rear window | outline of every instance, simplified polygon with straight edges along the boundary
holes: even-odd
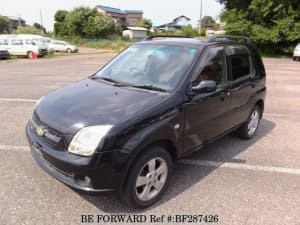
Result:
[[[8,40],[4,39],[0,39],[0,45],[8,45]]]
[[[251,69],[250,57],[248,51],[245,47],[241,46],[232,46],[228,48],[228,54],[230,59],[231,65],[231,80],[236,80],[245,76],[250,75]]]

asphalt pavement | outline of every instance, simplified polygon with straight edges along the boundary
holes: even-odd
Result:
[[[199,151],[180,161],[176,164],[169,188],[161,200],[153,206],[143,211],[130,209],[115,196],[91,196],[80,194],[54,179],[43,171],[32,159],[27,144],[25,136],[25,125],[32,113],[36,100],[51,91],[82,79],[92,74],[115,55],[114,54],[94,54],[33,60],[23,60],[0,62],[0,199],[0,225],[40,225],[109,224],[102,221],[97,223],[96,216],[115,215],[126,213],[144,215],[149,219],[151,215],[159,216],[204,215],[218,215],[218,222],[213,224],[228,225],[300,225],[300,73],[300,62],[294,62],[290,59],[263,59],[267,70],[267,97],[264,118],[254,139],[246,141],[240,139],[233,134],[227,135]],[[94,223],[82,222],[83,215],[94,215]],[[202,224],[198,223],[177,223],[174,219],[169,221],[164,219],[165,224]]]

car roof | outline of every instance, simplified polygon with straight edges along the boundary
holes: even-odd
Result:
[[[146,38],[140,42],[136,43],[139,44],[155,44],[170,45],[174,45],[202,49],[208,46],[219,44],[227,45],[230,44],[236,44],[250,46],[248,45],[254,46],[254,45],[249,38],[241,36],[219,35],[218,36],[214,36],[207,38],[195,38],[191,37],[171,36],[152,36]]]
[[[203,48],[203,46],[210,45],[212,44],[210,42],[208,45],[208,43],[202,40],[195,38],[179,38],[181,37],[176,38],[170,37],[166,37],[168,38],[154,39],[150,40],[146,40],[136,43],[139,44],[146,44],[171,45],[183,46],[188,47],[199,48]]]

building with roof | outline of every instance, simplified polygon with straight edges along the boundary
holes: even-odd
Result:
[[[6,16],[6,19],[7,17],[9,21],[8,28],[8,29],[4,31],[5,33],[10,34],[14,33],[20,25],[21,26],[26,26],[26,21],[20,17]]]
[[[138,22],[142,21],[143,17],[143,11],[141,10],[123,10],[116,8],[106,6],[98,5],[96,7],[99,13],[103,15],[107,15],[112,17],[116,23],[117,23],[124,29],[129,26],[136,26]]]
[[[127,27],[127,29],[123,31],[123,36],[126,36],[133,40],[134,40],[138,41],[143,39],[147,36],[148,30],[148,29],[141,27]]]
[[[169,23],[168,23],[158,26],[155,27],[156,30],[159,30],[164,31],[180,29],[185,26],[190,26],[190,18],[187,17],[183,15],[173,19],[173,21]]]

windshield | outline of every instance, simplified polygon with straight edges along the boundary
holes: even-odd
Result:
[[[197,54],[198,50],[197,48],[193,48],[177,46],[163,45],[134,45],[127,49],[98,72],[93,78],[101,78],[109,80],[113,82],[135,86],[154,87],[169,91],[173,90],[191,65]]]

